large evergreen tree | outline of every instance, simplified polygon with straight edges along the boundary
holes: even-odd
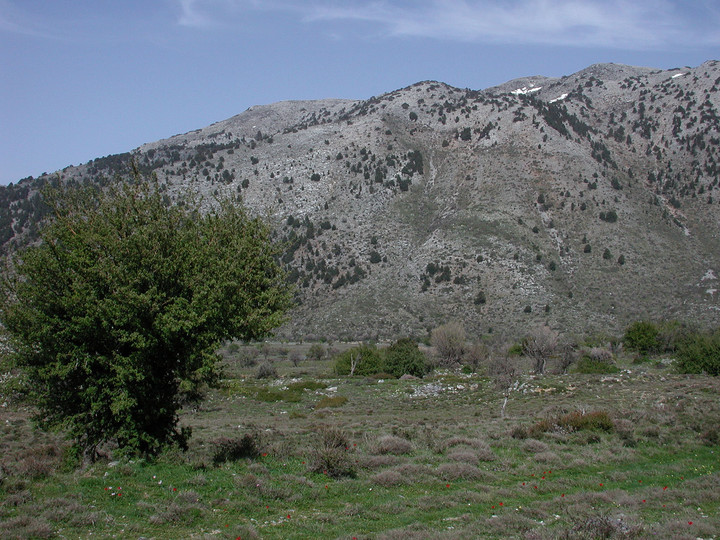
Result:
[[[105,190],[59,188],[45,194],[54,216],[42,232],[42,242],[15,254],[0,297],[0,319],[12,338],[16,363],[25,369],[41,426],[65,428],[85,456],[94,456],[98,446],[110,441],[127,454],[153,455],[172,442],[185,445],[189,432],[178,428],[178,412],[185,397],[216,378],[217,347],[224,340],[261,338],[280,324],[291,297],[265,223],[248,217],[243,209],[228,201],[212,203],[215,208],[201,212],[201,202],[188,198],[175,205],[168,204],[159,193],[156,182],[143,180],[136,171],[132,179]]]

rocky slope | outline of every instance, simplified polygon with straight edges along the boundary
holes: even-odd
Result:
[[[666,317],[713,325],[720,323],[717,278],[720,268],[720,154],[720,64],[712,60],[696,68],[657,70],[610,64],[595,65],[564,78],[528,77],[482,91],[455,88],[431,80],[363,101],[335,100],[286,102],[250,108],[240,115],[195,131],[145,145],[128,154],[103,158],[59,172],[62,181],[106,183],[134,158],[144,171],[156,173],[169,198],[186,188],[208,196],[227,194],[240,197],[253,212],[268,218],[287,247],[283,260],[297,289],[298,305],[280,334],[285,337],[368,338],[418,334],[454,318],[476,333],[492,331],[518,335],[543,322],[566,332],[617,332],[634,319]],[[35,193],[45,176],[0,189],[0,238],[7,248],[34,233],[42,210]]]

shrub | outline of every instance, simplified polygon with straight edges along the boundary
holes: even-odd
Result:
[[[533,425],[526,429],[522,430],[525,436],[535,437],[543,433],[553,431],[575,432],[578,431],[599,431],[612,432],[614,429],[614,424],[607,413],[603,411],[597,411],[586,413],[580,410],[554,418],[540,420]]]
[[[383,366],[382,357],[379,351],[374,346],[366,345],[362,345],[348,350],[343,353],[336,358],[334,368],[335,373],[339,375],[357,375],[368,376],[383,371]]]
[[[270,378],[274,379],[278,377],[277,371],[271,363],[267,362],[263,362],[258,368],[256,375],[256,379],[263,379]]]
[[[547,326],[535,328],[523,341],[523,353],[530,358],[534,360],[534,369],[535,373],[540,374],[544,373],[547,360],[557,353],[559,334]]]
[[[330,408],[334,408],[339,407],[345,404],[348,400],[348,398],[344,396],[330,396],[322,398],[315,406],[315,409]]]
[[[489,356],[489,352],[488,348],[484,343],[477,342],[468,347],[463,357],[463,361],[466,367],[470,368],[471,372],[476,372],[482,364],[488,360]]]
[[[584,374],[601,374],[614,373],[620,370],[615,366],[612,353],[607,349],[599,347],[594,347],[583,352],[582,356],[576,365],[576,372]]]
[[[374,452],[380,454],[390,454],[397,455],[410,453],[413,449],[412,443],[406,439],[392,435],[387,435],[379,438],[374,445]]]
[[[347,477],[356,477],[356,466],[355,461],[351,456],[349,439],[343,431],[334,427],[323,426],[316,431],[316,436],[310,461],[310,468],[312,472],[322,473],[334,478]]]
[[[583,357],[576,363],[575,372],[583,374],[604,374],[615,373],[620,370],[611,362],[599,360],[594,360],[588,357]]]
[[[677,350],[676,367],[681,373],[696,374],[704,373],[715,376],[720,375],[720,329],[712,333],[698,333],[692,334],[684,339],[679,345]]]
[[[626,348],[632,351],[635,351],[643,355],[646,355],[652,352],[658,352],[660,347],[660,343],[658,338],[659,334],[659,329],[654,323],[647,321],[636,321],[627,327],[623,340]]]
[[[307,354],[308,358],[318,361],[322,360],[325,356],[326,352],[325,347],[321,344],[316,343],[311,346]]]
[[[383,370],[397,377],[407,374],[419,377],[424,376],[427,371],[428,363],[426,355],[419,349],[417,343],[408,338],[404,338],[397,341],[388,348],[384,350],[384,355]]]
[[[245,458],[257,458],[260,454],[260,437],[259,433],[248,433],[239,438],[221,438],[213,442],[215,449],[213,455],[213,464],[217,465],[227,462],[233,462]]]
[[[464,328],[461,323],[451,322],[434,329],[431,334],[431,343],[436,349],[441,365],[450,365],[458,363],[464,354],[466,337]]]

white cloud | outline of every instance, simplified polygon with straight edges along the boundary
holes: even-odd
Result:
[[[180,24],[202,27],[221,22],[226,23],[248,10],[293,12],[306,22],[320,23],[336,21],[361,22],[379,26],[386,35],[404,37],[422,37],[456,41],[515,44],[545,44],[566,46],[627,48],[640,50],[668,46],[720,45],[720,16],[714,4],[702,0],[689,9],[686,4],[677,0],[391,0],[265,0],[177,0],[181,7]]]

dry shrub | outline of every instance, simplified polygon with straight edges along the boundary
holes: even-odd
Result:
[[[618,518],[613,518],[606,515],[599,515],[585,518],[571,527],[563,538],[575,539],[596,538],[600,539],[621,538],[639,538],[645,535],[642,528],[625,523],[622,517]]]
[[[546,451],[542,452],[539,452],[534,455],[534,460],[539,463],[548,464],[556,464],[560,462],[560,457],[552,451]]]
[[[253,459],[259,456],[261,452],[261,435],[257,432],[244,434],[241,438],[228,439],[230,438],[220,438],[212,443],[215,447],[213,455],[213,462],[215,466],[227,462],[232,462],[246,458]]]
[[[370,470],[374,470],[385,467],[396,465],[401,462],[401,459],[393,455],[370,455],[368,456],[359,456],[358,463],[359,467]]]
[[[446,463],[439,466],[436,471],[437,476],[446,481],[471,480],[479,480],[482,476],[482,471],[475,467],[466,463]]]
[[[435,540],[442,539],[447,540],[449,539],[448,532],[441,533],[430,529],[426,526],[416,523],[407,527],[388,530],[381,533],[377,536],[377,540]]]
[[[22,515],[0,522],[0,537],[10,539],[15,538],[19,539],[32,538],[50,538],[55,536],[53,529],[46,521],[30,515]]]
[[[390,487],[406,483],[406,479],[404,477],[400,472],[393,470],[385,470],[387,471],[382,471],[376,474],[371,477],[371,482],[378,485],[385,487]]]
[[[335,478],[356,476],[356,464],[351,455],[351,446],[347,435],[339,428],[327,426],[322,426],[316,432],[310,463],[310,471],[326,474]]]
[[[46,501],[44,505],[47,509],[42,514],[43,518],[53,522],[63,521],[83,514],[85,507],[72,498],[54,498]]]
[[[57,444],[51,443],[45,444],[33,445],[24,452],[24,456],[17,464],[17,473],[22,477],[35,479],[46,476],[56,469],[61,460],[62,454],[62,450]]]
[[[556,354],[558,347],[559,334],[546,325],[535,329],[523,340],[523,353],[534,361],[534,369],[535,373],[540,374],[544,373],[547,361]]]
[[[447,455],[447,458],[453,461],[461,462],[466,463],[473,465],[477,465],[479,461],[477,454],[475,452],[468,450],[463,450],[459,449],[451,452]]]
[[[578,431],[607,432],[612,432],[616,427],[607,412],[603,411],[595,411],[586,413],[581,411],[575,411],[570,413],[540,420],[533,425],[527,428],[517,427],[513,429],[513,438],[537,437],[547,432],[570,433]]]
[[[586,354],[587,357],[596,362],[604,362],[609,363],[613,360],[613,356],[611,351],[607,349],[598,347],[592,347]]]
[[[475,455],[478,461],[493,461],[497,458],[494,453],[486,442],[481,439],[455,436],[449,439],[445,443],[445,448],[452,448],[458,446],[465,446],[473,448],[476,450]]]
[[[479,370],[480,366],[486,363],[489,357],[489,349],[484,343],[476,342],[467,348],[463,357],[463,363],[471,368],[473,372],[477,372]]]
[[[385,435],[378,439],[373,446],[374,453],[381,454],[389,454],[398,455],[411,453],[413,449],[412,443],[406,439],[392,435]]]
[[[457,322],[451,322],[434,329],[431,334],[431,344],[436,350],[440,365],[449,366],[457,365],[462,358],[465,351],[466,334],[463,325]]]
[[[408,463],[396,467],[392,470],[396,471],[404,477],[409,483],[421,481],[424,478],[432,476],[432,472],[427,466],[410,463]]]
[[[256,375],[256,379],[276,379],[278,376],[277,372],[273,365],[269,362],[266,361],[259,365]]]
[[[526,439],[522,446],[523,450],[527,452],[536,454],[549,451],[549,446],[545,443],[541,441],[534,439]]]
[[[329,396],[321,399],[315,406],[315,410],[326,408],[335,408],[340,407],[345,404],[348,400],[348,398],[344,396]]]

